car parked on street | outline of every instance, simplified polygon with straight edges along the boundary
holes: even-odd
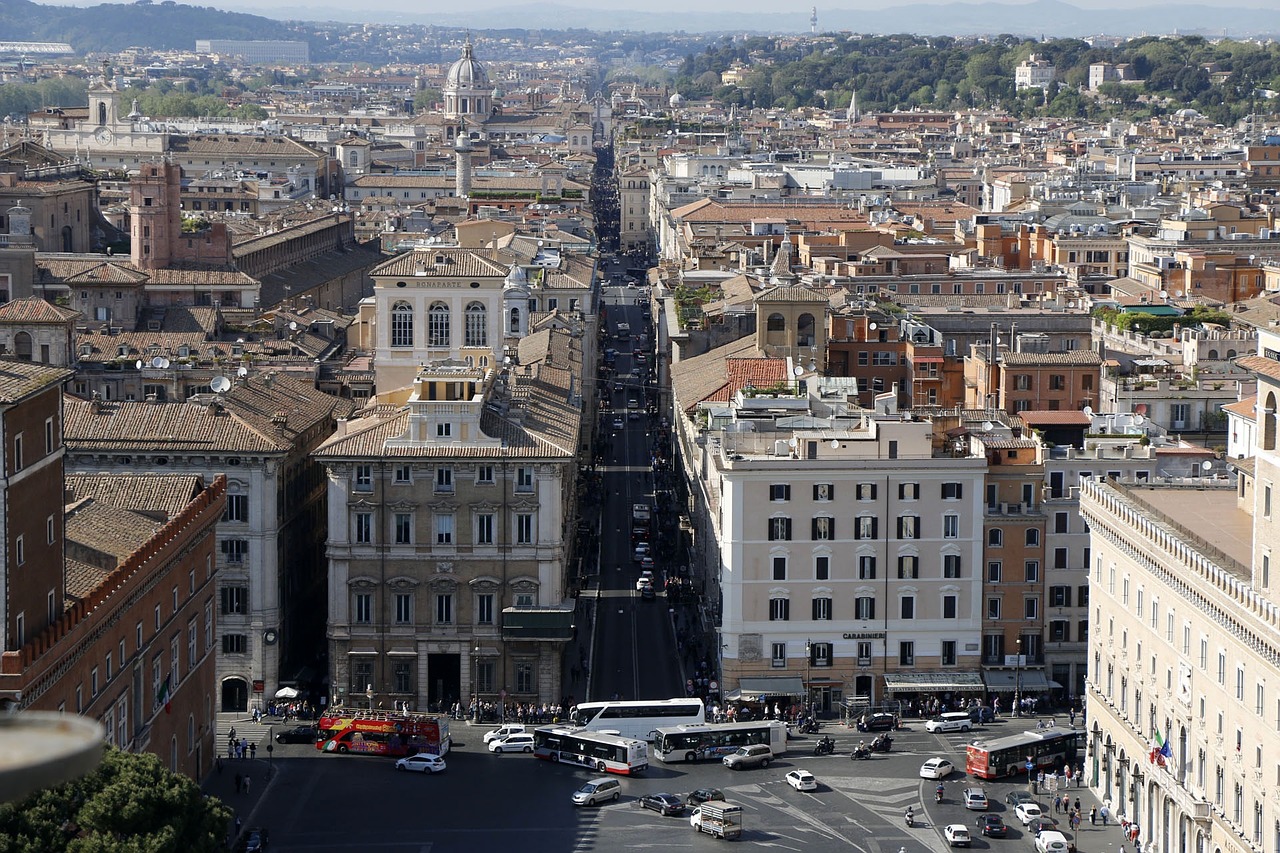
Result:
[[[441,756],[427,753],[421,753],[401,758],[395,762],[395,769],[403,771],[413,771],[432,774],[443,772],[446,768],[445,760]]]

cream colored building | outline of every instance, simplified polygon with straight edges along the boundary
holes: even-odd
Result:
[[[907,417],[857,417],[830,421],[827,427],[787,429],[767,426],[762,420],[796,402],[798,415],[805,414],[809,400],[739,392],[734,402],[743,429],[709,430],[700,441],[681,441],[699,455],[686,461],[687,471],[700,471],[695,502],[706,506],[708,572],[717,572],[721,599],[721,663],[726,698],[806,694],[820,711],[830,711],[843,700],[875,703],[921,695],[980,695],[982,504],[985,458],[934,453],[931,422]]]
[[[1275,850],[1280,844],[1280,609],[1275,605],[1270,565],[1272,549],[1277,546],[1269,503],[1277,472],[1273,424],[1269,448],[1265,436],[1257,454],[1258,488],[1252,490],[1261,511],[1255,520],[1228,480],[1221,489],[1084,481],[1080,509],[1092,532],[1088,706],[1088,783],[1120,813],[1141,825],[1145,849],[1169,853],[1228,853]],[[1159,738],[1168,743],[1170,756],[1152,760]],[[1280,378],[1271,381],[1270,406],[1280,392]]]

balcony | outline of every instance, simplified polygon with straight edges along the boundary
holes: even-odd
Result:
[[[1184,813],[1193,820],[1202,823],[1207,823],[1212,820],[1211,805],[1208,801],[1202,799],[1179,783],[1176,777],[1165,768],[1153,766],[1147,771],[1157,782],[1162,791],[1168,795]]]

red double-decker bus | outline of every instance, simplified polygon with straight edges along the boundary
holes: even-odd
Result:
[[[316,749],[328,752],[370,754],[398,757],[422,753],[427,753],[444,756],[450,749],[450,739],[447,718],[437,715],[406,712],[391,712],[354,709],[330,708],[318,722]]]

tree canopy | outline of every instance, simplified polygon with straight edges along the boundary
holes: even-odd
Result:
[[[231,810],[218,799],[205,797],[192,779],[168,771],[154,754],[132,754],[109,747],[99,768],[78,780],[38,792],[22,802],[0,805],[0,853],[33,853],[37,851],[66,851],[70,853],[212,853],[224,850]]]

